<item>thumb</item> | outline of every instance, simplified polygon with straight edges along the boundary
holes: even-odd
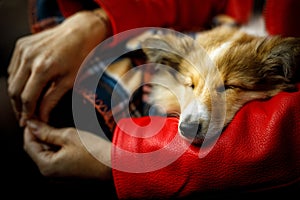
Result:
[[[65,143],[64,142],[61,132],[63,132],[61,130],[50,126],[43,122],[35,120],[27,120],[26,124],[27,126],[34,136],[42,142],[48,144],[57,146],[61,146]]]

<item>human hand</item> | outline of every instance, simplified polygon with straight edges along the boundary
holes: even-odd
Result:
[[[24,132],[24,149],[36,164],[43,175],[50,177],[69,177],[92,178],[96,178],[100,180],[111,180],[112,178],[110,165],[111,161],[111,143],[103,139],[88,132],[77,130],[74,128],[68,128],[58,129],[51,127],[44,123],[36,120],[28,120]]]
[[[25,125],[26,120],[31,118],[38,109],[38,117],[43,121],[47,122],[51,111],[66,92],[72,88],[78,71],[81,64],[90,51],[98,44],[107,37],[110,31],[104,19],[108,19],[104,17],[100,19],[93,11],[82,11],[68,18],[61,24],[55,27],[36,34],[24,37],[18,40],[9,65],[8,70],[9,77],[8,82],[9,86],[8,91],[11,98],[13,108],[21,126]],[[101,12],[104,16],[105,12]],[[40,101],[39,105],[36,104]]]

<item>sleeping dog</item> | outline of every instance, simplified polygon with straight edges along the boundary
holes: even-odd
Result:
[[[153,84],[148,104],[159,104],[167,114],[177,115],[179,119],[179,133],[186,139],[196,145],[200,145],[206,137],[214,137],[214,132],[227,126],[241,107],[252,100],[264,100],[272,97],[282,91],[296,91],[296,83],[299,79],[296,72],[300,64],[300,39],[289,37],[284,38],[277,36],[260,36],[249,34],[237,27],[224,25],[202,32],[193,39],[172,34],[164,34],[147,37],[140,43],[149,63],[154,63],[155,72],[153,76],[153,82],[162,84]],[[128,88],[136,88],[136,84],[140,82],[131,77],[130,83],[122,83]]]

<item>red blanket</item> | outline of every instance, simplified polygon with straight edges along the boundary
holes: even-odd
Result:
[[[198,29],[196,30],[207,27],[214,16],[218,14],[226,14],[234,18],[241,23],[245,23],[251,15],[252,8],[254,1],[252,0],[201,0],[203,1],[195,0],[176,1],[172,0],[151,0],[153,1],[143,0],[136,1],[128,0],[112,0],[108,1],[100,0],[93,0],[106,10],[111,20],[114,34],[133,28],[151,26],[157,26],[172,27],[179,30]],[[274,35],[279,34],[285,36],[300,36],[300,27],[298,21],[300,14],[299,10],[300,6],[300,1],[296,0],[267,0],[264,13],[266,24],[266,28],[269,34]],[[80,10],[85,9],[83,2],[87,0],[57,0],[63,15],[67,17]]]
[[[114,134],[112,157],[113,175],[119,198],[143,198],[151,196],[155,197],[168,198],[175,196],[185,196],[197,192],[202,192],[224,190],[235,190],[243,191],[260,190],[279,187],[294,183],[300,180],[300,91],[292,93],[282,92],[267,101],[254,101],[244,106],[237,114],[225,131],[221,135],[212,149],[205,157],[199,159],[199,148],[191,146],[181,138],[177,137],[177,130],[178,120],[174,118],[142,118],[134,119],[134,123],[129,119],[124,119],[120,121]]]

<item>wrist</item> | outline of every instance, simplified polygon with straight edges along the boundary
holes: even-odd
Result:
[[[96,9],[91,12],[97,17],[100,22],[104,24],[106,32],[106,34],[105,35],[107,39],[109,37],[112,36],[113,31],[112,30],[112,26],[110,20],[108,16],[104,10],[100,8]]]
[[[94,48],[101,42],[111,35],[111,31],[109,19],[105,13],[102,9],[97,9],[92,11],[80,11],[66,19],[62,25],[64,31],[68,32],[76,38],[78,42],[82,41],[81,47],[84,52],[90,52]]]

